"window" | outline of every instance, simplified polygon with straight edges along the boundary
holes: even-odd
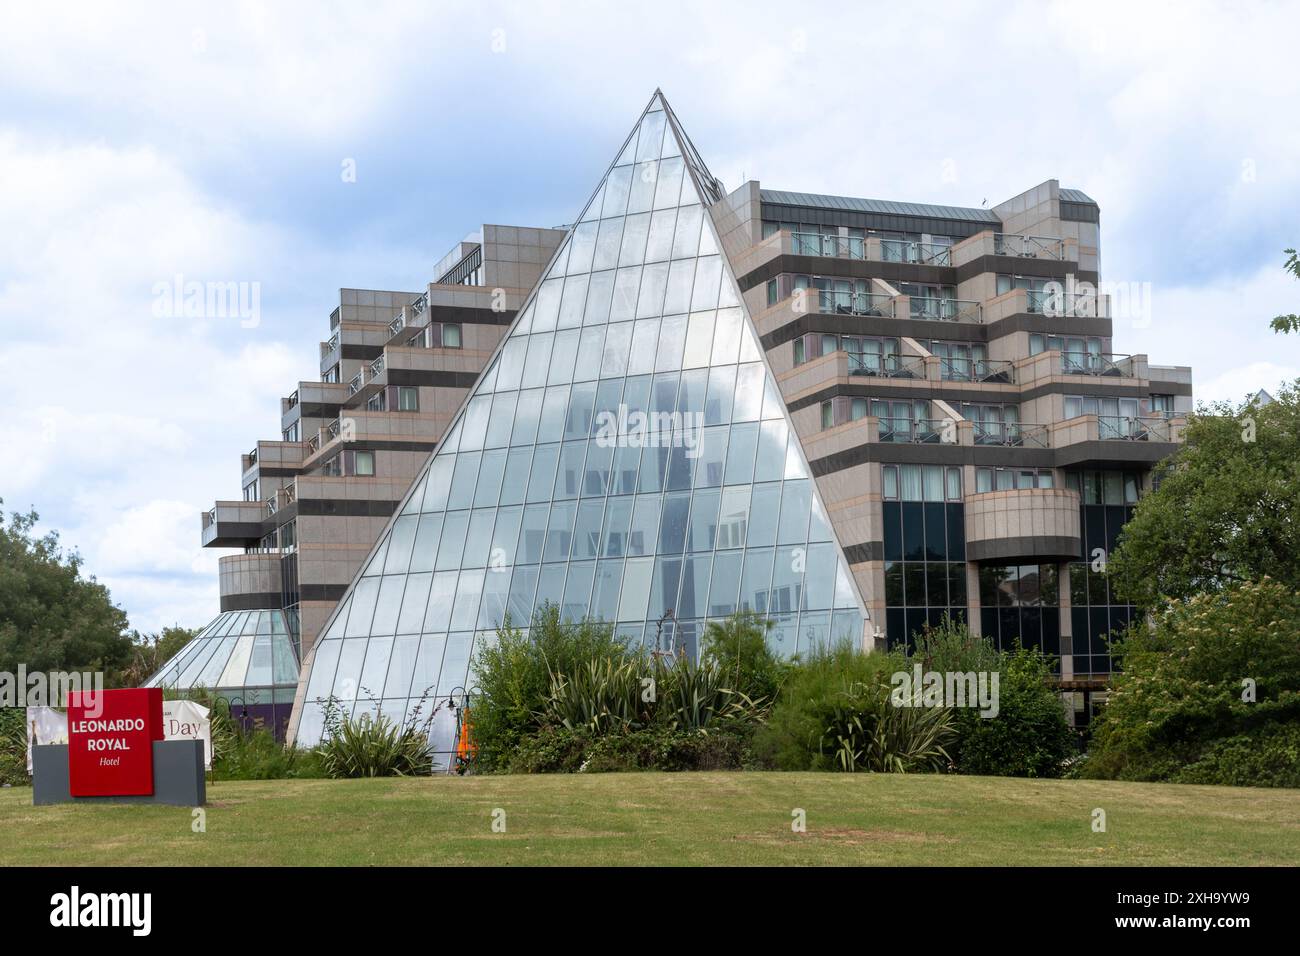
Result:
[[[340,383],[340,365],[337,363],[325,372],[322,378],[322,382],[327,383]]]
[[[806,355],[804,338],[800,337],[793,340],[793,364],[797,366],[804,363],[806,360],[805,356]]]
[[[299,422],[295,422],[288,428],[283,431],[283,440],[286,442],[299,442]]]
[[[354,455],[354,474],[358,476],[374,476],[375,472],[375,466],[374,453],[371,451],[357,451],[353,453]]]
[[[367,399],[366,406],[367,411],[387,411],[387,396],[386,391],[382,390]]]
[[[260,500],[258,490],[258,480],[254,479],[253,481],[243,487],[243,501],[256,501]]]
[[[446,348],[461,348],[462,344],[461,325],[454,323],[444,323],[441,327],[441,347]]]
[[[1151,394],[1151,408],[1152,414],[1160,417],[1167,418],[1173,417],[1175,413],[1174,402],[1174,396],[1170,394]]]
[[[833,401],[826,401],[821,404],[821,420],[823,429],[828,429],[835,426]]]
[[[411,386],[398,386],[398,411],[419,411],[419,403],[418,388]]]
[[[1024,468],[1019,469],[982,467],[976,469],[976,493],[982,493],[1015,489],[1042,488],[1054,488],[1054,472],[1050,469]]]

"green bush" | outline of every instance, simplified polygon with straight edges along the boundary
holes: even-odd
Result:
[[[998,715],[986,718],[975,708],[956,708],[954,715],[956,738],[950,750],[956,772],[965,774],[1028,777],[1060,777],[1067,760],[1077,752],[1076,736],[1069,726],[1060,696],[1048,683],[1054,664],[1039,651],[1018,648],[1000,655],[999,671]]]
[[[751,764],[749,732],[743,726],[709,731],[685,731],[658,726],[645,729],[596,737],[587,730],[548,727],[524,739],[508,761],[507,770],[517,773],[542,773],[721,770],[738,770]]]
[[[0,786],[24,786],[30,783],[26,770],[26,740],[25,711],[21,708],[0,708]]]
[[[952,710],[945,707],[922,706],[922,692],[918,687],[910,694],[897,699],[890,684],[850,684],[833,697],[825,728],[817,744],[823,760],[829,756],[832,769],[848,772],[864,771],[897,773],[938,771],[946,768],[950,762],[946,748],[954,737]]]
[[[1171,780],[1178,783],[1268,787],[1300,787],[1300,724],[1275,724],[1255,732],[1217,740],[1207,747],[1196,762],[1180,769],[1172,775]]]
[[[570,624],[561,620],[558,608],[548,604],[539,609],[527,634],[511,626],[508,620],[497,632],[496,642],[481,644],[475,658],[474,675],[480,694],[474,703],[473,731],[479,767],[490,770],[502,764],[525,736],[541,728],[540,714],[551,692],[551,673],[571,674],[588,661],[622,658],[627,650],[626,643],[615,637],[609,625],[587,622]]]
[[[726,676],[729,687],[755,700],[775,701],[792,665],[774,654],[766,641],[774,622],[752,611],[741,611],[722,621],[709,622],[702,637],[700,648],[702,659],[716,661]]]
[[[823,739],[835,718],[838,697],[854,686],[875,687],[888,684],[890,675],[908,668],[906,657],[898,652],[863,654],[851,646],[841,645],[816,652],[792,667],[765,723],[755,732],[753,745],[756,758],[763,766],[783,770],[811,770],[834,769],[834,754],[823,747]]]
[[[1106,707],[1094,722],[1092,747],[1080,773],[1085,777],[1147,781],[1231,780],[1246,785],[1275,786],[1296,778],[1276,766],[1287,754],[1300,714],[1300,593],[1267,578],[1171,605],[1155,616],[1152,627],[1131,627],[1115,648],[1123,663],[1123,672],[1114,676]],[[1252,767],[1263,775],[1252,779]]]
[[[325,731],[322,741],[314,751],[325,776],[335,779],[427,775],[432,774],[432,756],[429,751],[427,724],[408,723],[398,724],[383,714],[375,715],[367,712],[357,717],[346,716],[335,698],[329,698],[325,705]]]

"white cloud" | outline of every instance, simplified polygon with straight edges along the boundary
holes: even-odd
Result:
[[[1114,349],[1195,367],[1198,398],[1236,397],[1296,373],[1300,341],[1271,334],[1267,319],[1296,309],[1300,285],[1279,269],[1300,200],[1300,126],[1287,120],[1300,98],[1300,76],[1292,65],[1297,13],[1285,4],[1134,4],[1130,2],[876,5],[789,3],[612,5],[588,4],[257,4],[248,0],[211,13],[178,4],[12,6],[0,41],[0,373],[8,394],[0,441],[15,451],[0,481],[7,508],[35,504],[96,566],[138,626],[202,623],[217,610],[213,553],[198,550],[198,514],[214,500],[239,496],[237,455],[276,431],[280,396],[314,375],[315,346],[336,288],[392,279],[414,288],[442,250],[381,232],[385,221],[423,215],[429,232],[459,236],[477,224],[434,215],[468,196],[488,207],[507,189],[510,161],[540,184],[532,208],[572,215],[592,181],[563,196],[550,182],[599,172],[654,87],[662,86],[712,169],[734,188],[745,175],[773,188],[965,205],[995,204],[1050,177],[1090,192],[1103,206],[1103,279],[1154,283],[1154,314],[1147,328],[1117,322]],[[154,318],[153,286],[174,278],[260,283],[261,323]],[[446,174],[411,196],[385,192],[370,176],[381,158],[418,171],[435,159]],[[485,156],[475,143],[526,126],[547,133],[518,155]],[[341,155],[360,157],[361,185],[337,192]]]

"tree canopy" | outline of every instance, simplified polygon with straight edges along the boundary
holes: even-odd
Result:
[[[1156,468],[1156,489],[1142,499],[1108,562],[1108,573],[1126,599],[1151,610],[1168,600],[1186,600],[1195,595],[1269,577],[1300,592],[1300,381],[1283,388],[1276,400],[1264,405],[1253,399],[1237,407],[1225,402],[1202,407],[1188,419],[1184,448]]]
[[[74,551],[65,553],[55,532],[39,537],[33,532],[39,516],[34,511],[10,514],[8,522],[0,511],[0,670],[16,673],[20,663],[30,671],[105,671],[107,681],[131,661],[133,649],[125,612],[113,604],[107,588],[81,573],[81,557]]]

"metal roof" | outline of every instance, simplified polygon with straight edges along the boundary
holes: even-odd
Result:
[[[1062,201],[1078,203],[1084,203],[1096,205],[1095,201],[1081,190],[1062,188],[1059,191],[1059,199]]]
[[[760,196],[762,202],[786,205],[892,215],[936,218],[995,224],[1000,224],[1001,220],[989,209],[970,208],[832,196],[761,189]]]

